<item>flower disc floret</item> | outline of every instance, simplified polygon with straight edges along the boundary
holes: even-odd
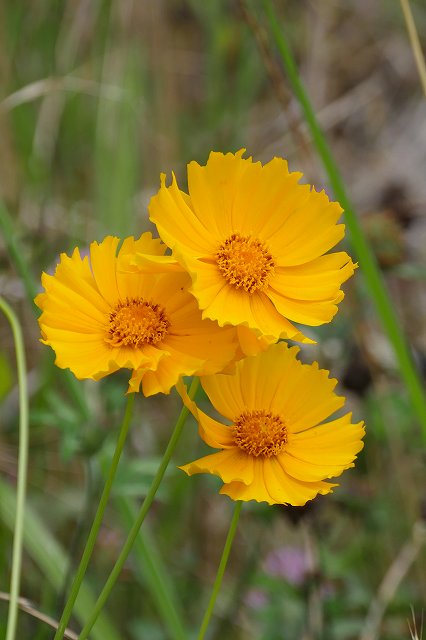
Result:
[[[108,330],[105,340],[115,347],[126,346],[137,348],[144,344],[154,345],[162,341],[165,337],[171,324],[167,317],[165,309],[158,304],[144,300],[143,298],[128,298],[123,302],[119,302],[115,309],[110,313]]]
[[[282,452],[287,442],[287,429],[285,424],[281,417],[269,411],[259,410],[245,411],[235,420],[233,428],[233,435],[235,443],[239,448],[251,455],[256,456],[265,456],[269,457],[278,454]]]
[[[273,273],[274,269],[274,261],[272,256],[261,242],[255,238],[241,235],[237,233],[233,233],[219,248],[216,254],[217,265],[219,270],[228,283],[249,293],[265,288],[269,278]]]

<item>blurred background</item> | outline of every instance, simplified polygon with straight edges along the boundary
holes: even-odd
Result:
[[[137,0],[3,0],[0,4],[0,292],[14,308],[23,324],[28,362],[31,411],[31,451],[22,593],[33,612],[20,614],[18,638],[47,640],[53,633],[37,612],[58,618],[94,514],[124,408],[127,375],[117,374],[99,383],[79,382],[53,366],[53,354],[40,344],[33,297],[40,287],[40,272],[53,270],[61,252],[85,247],[108,234],[138,235],[150,227],[146,205],[159,186],[159,173],[174,171],[183,189],[189,160],[205,163],[210,150],[235,151],[242,147],[263,163],[277,155],[287,158],[291,169],[303,172],[307,181],[333,195],[277,56],[261,3],[251,1]],[[210,633],[211,639],[260,640],[397,640],[420,637],[426,600],[425,497],[425,453],[420,429],[359,271],[346,288],[346,298],[333,325],[309,332],[319,345],[304,348],[305,361],[317,360],[336,375],[355,417],[367,422],[366,446],[355,468],[344,475],[336,492],[301,509],[246,503]],[[365,231],[375,253],[422,375],[426,372],[426,106],[398,2],[278,0],[274,4]],[[202,617],[229,524],[232,502],[217,493],[221,481],[201,476],[189,479],[175,467],[205,452],[191,418],[137,545],[92,636],[98,640],[191,638]],[[179,399],[174,395],[138,400],[127,448],[87,578],[87,589],[71,627],[76,631],[108,574],[156,468],[181,405]],[[7,322],[0,317],[0,591],[8,592],[18,447],[18,404],[13,343]],[[426,4],[421,0],[411,3],[422,44],[426,48]],[[159,556],[161,590],[149,559]],[[7,605],[0,601],[0,633],[5,630]],[[164,597],[170,598],[176,619],[164,614]]]

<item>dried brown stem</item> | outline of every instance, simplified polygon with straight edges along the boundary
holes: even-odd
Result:
[[[54,629],[58,629],[58,621],[57,621],[51,617],[44,614],[37,610],[27,599],[20,597],[18,600],[18,607],[23,611],[35,618],[46,624]],[[69,629],[67,629],[64,634],[64,638],[67,640],[78,640],[78,634]],[[0,592],[0,600],[4,601],[9,602],[10,598],[9,594],[4,592]]]

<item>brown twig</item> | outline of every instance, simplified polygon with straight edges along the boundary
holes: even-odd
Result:
[[[18,605],[21,610],[51,627],[57,630],[59,622],[58,621],[49,616],[46,615],[37,610],[27,599],[20,597],[18,600]],[[69,629],[65,629],[64,637],[68,640],[78,640],[78,634]],[[8,602],[10,601],[10,595],[4,592],[0,592],[0,600]]]

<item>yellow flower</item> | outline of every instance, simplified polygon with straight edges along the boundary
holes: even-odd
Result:
[[[68,368],[80,379],[89,378],[97,380],[123,367],[134,370],[128,391],[137,391],[142,383],[143,394],[150,395],[159,392],[168,393],[181,375],[210,374],[221,370],[233,359],[237,345],[234,330],[220,328],[215,322],[203,320],[194,298],[188,291],[190,280],[186,273],[165,273],[145,275],[120,270],[120,259],[127,254],[136,252],[161,257],[167,247],[147,232],[138,240],[126,237],[117,255],[120,239],[108,236],[101,243],[93,242],[90,246],[90,256],[81,257],[79,250],[75,249],[71,257],[62,254],[54,276],[43,273],[42,282],[45,292],[37,296],[35,302],[43,310],[39,322],[44,343],[51,346],[56,354],[56,364],[62,368]]]
[[[334,412],[343,406],[344,398],[337,396],[333,391],[337,381],[328,377],[329,372],[318,368],[317,364],[305,365],[296,359],[297,347],[290,348],[283,342],[272,346],[265,352],[237,363],[235,375],[215,375],[202,378],[202,385],[214,408],[231,423],[230,427],[222,424],[201,411],[189,398],[183,385],[178,387],[185,403],[198,421],[200,437],[210,446],[222,450],[181,467],[188,475],[207,472],[218,476],[225,482],[220,492],[236,500],[254,500],[280,504],[303,505],[318,494],[328,494],[336,485],[323,480],[337,476],[353,465],[353,461],[363,446],[361,439],[364,434],[363,423],[351,424],[351,413],[324,423]]]
[[[259,162],[253,163],[251,158],[242,159],[243,149],[235,154],[211,153],[206,166],[191,162],[188,166],[188,195],[179,189],[174,175],[171,186],[167,187],[163,173],[159,193],[152,198],[149,208],[151,220],[156,224],[161,237],[192,277],[191,290],[203,312],[203,316],[215,320],[220,324],[245,325],[273,338],[296,338],[299,331],[291,322],[314,326],[331,321],[344,294],[339,287],[353,274],[355,266],[346,252],[326,253],[344,237],[344,225],[336,224],[342,212],[340,205],[330,201],[324,192],[317,192],[308,185],[298,184],[302,174],[289,172],[286,160],[275,158],[263,167]]]
[[[146,253],[142,253],[137,252],[124,255],[120,258],[120,264],[121,270],[141,274],[145,277],[154,273],[174,273],[179,274],[186,273],[185,269],[171,256],[160,256]],[[256,355],[258,353],[267,349],[269,345],[277,341],[273,338],[262,335],[259,331],[253,330],[244,325],[239,325],[233,328],[236,342],[238,346],[236,351],[234,360],[236,361],[246,356]],[[299,333],[292,339],[308,342],[314,342],[305,338]],[[233,360],[229,365],[224,372],[228,373],[233,367]]]

